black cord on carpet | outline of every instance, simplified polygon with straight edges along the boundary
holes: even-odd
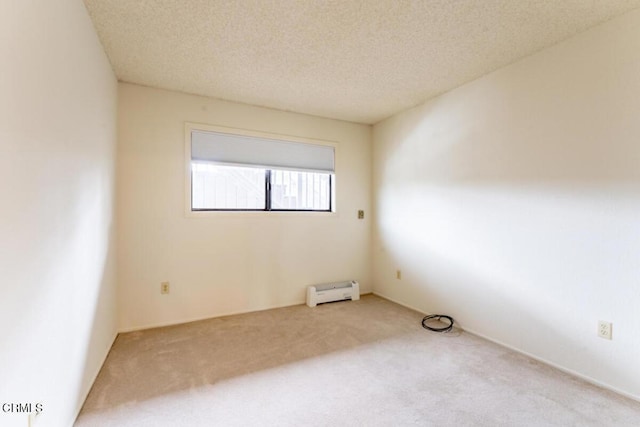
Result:
[[[451,316],[444,315],[438,314],[429,315],[425,316],[422,320],[422,326],[426,329],[434,332],[445,333],[449,332],[453,330],[454,320]],[[428,322],[434,320],[441,321],[441,319],[446,319],[450,324],[440,328],[426,325]]]

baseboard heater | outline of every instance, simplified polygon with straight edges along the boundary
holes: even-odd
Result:
[[[340,282],[309,286],[307,290],[307,305],[310,307],[314,307],[318,304],[332,302],[347,300],[360,300],[359,283],[356,281],[346,281],[344,282]]]

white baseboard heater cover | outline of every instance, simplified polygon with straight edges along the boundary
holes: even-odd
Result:
[[[310,307],[314,307],[318,304],[346,300],[360,300],[359,283],[356,281],[347,281],[345,282],[341,282],[317,285],[309,286],[307,290],[307,305]]]

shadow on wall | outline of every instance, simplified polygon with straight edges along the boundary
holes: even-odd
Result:
[[[389,252],[401,263],[403,271],[402,282],[389,277],[381,288],[376,288],[381,295],[389,296],[427,313],[445,313],[453,315],[458,325],[466,330],[485,336],[573,370],[576,360],[585,368],[597,367],[618,379],[628,377],[629,354],[617,353],[622,348],[633,348],[634,333],[633,324],[625,325],[625,320],[633,317],[633,301],[638,301],[633,286],[608,287],[601,293],[597,292],[601,283],[621,283],[621,276],[630,275],[631,267],[613,255],[602,261],[610,267],[605,270],[600,264],[582,265],[582,259],[591,252],[609,253],[607,246],[586,242],[583,234],[575,229],[575,251],[571,247],[571,237],[556,235],[548,236],[544,230],[525,229],[520,231],[497,217],[498,227],[492,228],[473,220],[473,215],[463,219],[458,216],[434,225],[431,229],[450,228],[443,233],[417,233],[411,224],[389,236],[382,231],[381,241],[386,243],[385,254],[377,253],[380,260]],[[596,322],[599,318],[612,319],[618,325],[615,347],[596,336]],[[621,237],[630,242],[638,240],[638,232],[628,234],[621,230]],[[487,231],[486,237],[465,233],[467,228]],[[393,265],[389,262],[387,276],[391,276]],[[555,355],[561,355],[562,363],[554,361]],[[629,220],[627,230],[633,230]],[[452,232],[459,225],[461,229]]]
[[[93,316],[89,327],[85,331],[86,338],[77,341],[87,343],[82,350],[81,357],[84,364],[81,370],[82,374],[78,379],[76,386],[77,394],[75,408],[77,414],[81,409],[97,375],[102,366],[103,359],[107,356],[115,337],[105,337],[104,331],[116,331],[116,324],[117,314],[112,309],[116,307],[115,282],[115,246],[113,228],[113,223],[110,227],[110,236],[108,248],[104,260],[102,273],[98,282],[99,286],[95,294],[95,300],[87,303],[86,307],[91,307]]]
[[[624,74],[633,74],[632,60],[620,65],[620,75],[606,80],[587,54],[584,73],[571,78],[561,56],[550,63],[529,58],[380,123],[374,128],[374,183],[376,218],[374,265],[374,291],[427,312],[449,312],[468,329],[640,397],[640,378],[631,378],[623,368],[640,356],[639,331],[634,312],[640,301],[636,283],[640,273],[640,166],[640,151],[636,143],[640,125],[629,111],[638,111],[640,104],[629,96]],[[613,321],[617,334],[610,343],[595,337],[598,319]],[[393,281],[395,268],[403,269],[403,281]]]
[[[592,94],[587,103],[571,98],[568,88],[560,89],[560,96],[530,89],[523,97],[523,88],[518,86],[521,82],[495,78],[488,84],[471,84],[389,119],[375,128],[375,139],[386,144],[376,144],[377,167],[383,169],[376,182],[380,185],[390,182],[407,180],[449,185],[491,185],[509,183],[538,186],[575,185],[582,186],[627,184],[640,188],[640,153],[634,135],[640,134],[640,125],[636,123],[632,108],[620,111],[620,107],[605,88]]]

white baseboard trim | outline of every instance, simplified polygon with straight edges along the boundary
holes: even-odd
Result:
[[[465,332],[466,332],[518,353],[524,355],[544,364],[552,367],[572,376],[579,378],[591,384],[608,390],[638,402],[640,402],[640,397],[624,391],[583,374],[530,353],[480,333],[472,329],[456,325]],[[427,315],[422,310],[399,301],[374,291],[373,294],[419,313]]]
[[[125,333],[145,330],[150,329],[177,325],[216,318],[256,312],[305,304],[304,300],[300,302],[295,302],[256,309],[250,309],[218,313],[208,315],[165,322],[152,323],[144,325],[138,326],[120,328],[118,333]]]
[[[173,321],[156,323],[139,326],[120,328],[118,332],[121,333],[125,333],[139,331],[156,328],[177,325],[216,318],[250,313],[293,306],[306,304],[305,300],[302,301],[256,309],[249,309],[236,311],[226,312],[219,314],[215,314]],[[360,294],[361,296],[375,293],[369,291],[365,291]]]
[[[387,296],[376,291],[375,291],[371,293],[373,294],[387,300],[395,303],[404,307],[425,315],[429,314],[431,313],[426,313],[422,310],[412,306],[404,303],[393,298]]]
[[[99,374],[102,369],[119,333],[116,331],[112,337],[111,342],[103,356],[100,364],[96,368],[91,377],[91,381],[90,382],[91,386],[87,388],[75,412],[74,422],[76,421],[93,386]]]
[[[552,367],[572,376],[579,378],[591,384],[608,390],[638,402],[640,402],[640,397],[624,391],[586,375],[548,360],[525,351],[487,336],[467,327],[461,328],[466,332],[501,346],[509,349]]]

